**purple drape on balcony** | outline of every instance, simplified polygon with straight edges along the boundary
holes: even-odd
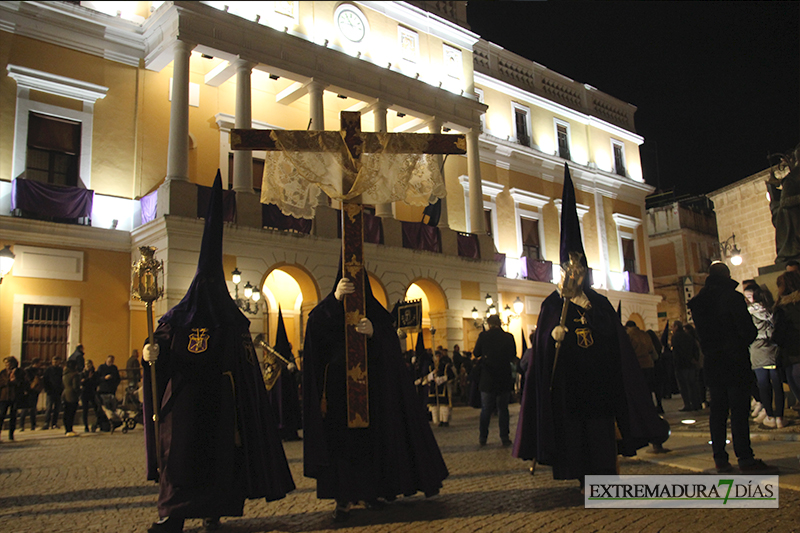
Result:
[[[235,191],[231,190],[223,190],[223,222],[236,222],[236,204]],[[197,218],[205,218],[211,196],[211,187],[197,185],[198,190],[197,201]]]
[[[283,230],[292,231],[307,234],[311,232],[313,221],[312,219],[303,219],[283,214],[277,206],[273,204],[262,204],[262,226]]]
[[[141,223],[145,224],[155,219],[157,211],[157,206],[158,190],[156,190],[140,199],[141,213]]]
[[[56,185],[20,178],[12,179],[11,210],[19,209],[26,212],[57,218],[68,219],[87,218],[91,217],[93,203],[94,191],[89,189]]]
[[[480,249],[477,235],[468,233],[464,233],[458,232],[457,236],[458,256],[476,259],[480,259]]]
[[[527,279],[542,282],[551,282],[552,278],[552,261],[542,261],[524,257],[522,258],[526,260],[527,266]]]
[[[406,222],[402,222],[403,247],[413,249],[435,252],[441,252],[440,233],[438,227],[432,227],[420,222]]]
[[[499,272],[498,273],[498,277],[506,277],[506,254],[502,253],[496,253],[494,257],[496,262],[500,264]]]
[[[626,272],[628,279],[629,291],[632,292],[645,294],[649,293],[649,285],[647,276],[629,272]]]

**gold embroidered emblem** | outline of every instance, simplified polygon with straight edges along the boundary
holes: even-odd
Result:
[[[592,335],[592,330],[588,328],[580,328],[575,331],[577,338],[577,343],[579,347],[586,349],[593,345],[594,341]]]
[[[210,337],[207,333],[207,328],[192,328],[193,333],[189,335],[188,351],[195,353],[201,353],[207,350],[207,344]]]
[[[246,361],[250,364],[254,366],[258,365],[256,355],[253,343],[249,333],[242,333],[242,340],[243,346],[245,353]]]

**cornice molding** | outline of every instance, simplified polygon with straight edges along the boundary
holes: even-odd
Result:
[[[523,204],[535,207],[540,209],[551,201],[550,197],[516,188],[513,188],[508,191],[516,204]]]
[[[70,78],[15,65],[9,64],[7,68],[9,77],[16,81],[18,90],[23,89],[30,89],[58,96],[82,101],[93,105],[99,99],[104,99],[110,88]]]

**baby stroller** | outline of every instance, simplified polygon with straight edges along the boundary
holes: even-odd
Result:
[[[120,415],[123,423],[121,432],[126,433],[136,427],[137,423],[143,424],[143,414],[141,401],[139,399],[139,392],[140,388],[135,385],[130,385],[126,388],[125,395],[120,411]]]

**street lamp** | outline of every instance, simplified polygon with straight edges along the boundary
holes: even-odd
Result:
[[[482,318],[477,308],[475,307],[470,311],[473,319],[475,328],[481,328],[486,320],[492,315],[498,315],[498,310],[491,295],[487,293],[485,301],[488,306]],[[513,303],[513,312],[509,305],[506,305],[501,316],[503,324],[508,325],[510,318],[519,318],[524,308],[524,304],[518,296]]]
[[[6,245],[0,252],[0,283],[2,283],[3,278],[9,273],[13,266],[15,259],[15,255],[10,249],[9,245]]]
[[[719,243],[721,254],[723,258],[729,258],[732,265],[737,266],[741,265],[742,262],[741,251],[735,243],[735,234],[732,234],[729,238],[724,241]]]
[[[241,282],[241,273],[236,267],[232,272],[232,281],[235,286],[234,300],[236,304],[243,312],[254,315],[258,313],[259,309],[258,303],[261,296],[260,290],[247,281],[243,289],[244,298],[239,298],[239,285]],[[253,304],[251,307],[251,301]]]

